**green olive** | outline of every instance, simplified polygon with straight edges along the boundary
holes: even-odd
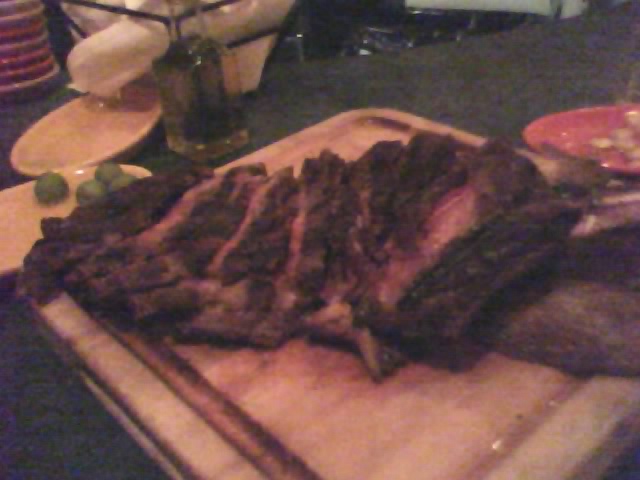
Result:
[[[100,200],[106,196],[108,192],[107,187],[101,182],[92,178],[82,183],[77,187],[76,196],[77,201],[80,206],[85,206]]]
[[[125,187],[139,179],[135,176],[127,173],[123,173],[110,182],[108,188],[111,193]]]
[[[65,178],[61,174],[53,172],[46,172],[37,179],[34,186],[34,192],[37,199],[40,203],[47,204],[52,204],[59,203],[67,197],[69,193],[69,186]]]
[[[106,162],[98,166],[95,171],[94,178],[99,181],[106,185],[108,185],[112,182],[118,177],[124,173],[120,165],[115,163],[110,162]]]

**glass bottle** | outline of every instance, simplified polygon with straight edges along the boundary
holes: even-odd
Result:
[[[176,17],[176,0],[167,0],[171,22],[169,28],[170,46],[163,56],[154,61],[153,70],[158,86],[163,113],[162,117],[169,148],[186,157],[196,161],[207,161],[231,152],[246,144],[249,138],[242,107],[242,92],[234,55],[224,46],[208,35],[199,0],[189,0],[195,6],[199,29],[197,34],[182,35]]]

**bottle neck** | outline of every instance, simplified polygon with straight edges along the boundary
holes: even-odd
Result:
[[[195,32],[202,37],[209,37],[209,31],[204,14],[202,1],[198,0],[165,0],[169,20],[168,29],[169,37],[171,42],[176,42],[183,39],[183,35],[181,29],[181,14],[186,11],[193,12],[193,16],[195,20]]]
[[[178,42],[181,38],[181,34],[179,26],[177,17],[178,13],[177,10],[177,6],[174,0],[164,0],[167,7],[167,12],[169,20],[168,29],[169,38],[170,42]]]
[[[203,37],[208,37],[209,35],[203,9],[203,5],[201,0],[187,0],[190,8],[194,8],[197,25],[198,33]]]

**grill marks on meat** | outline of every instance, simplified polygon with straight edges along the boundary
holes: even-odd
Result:
[[[416,223],[420,226],[411,249],[406,249],[392,241],[386,248],[390,259],[369,282],[366,293],[360,301],[360,316],[364,322],[371,323],[374,319],[370,304],[376,304],[378,309],[376,316],[386,317],[393,312],[398,301],[420,273],[434,265],[439,259],[443,250],[449,242],[467,232],[474,224],[477,217],[476,193],[467,187],[460,187],[446,194],[436,206],[431,215],[416,218]]]
[[[127,236],[135,234],[158,222],[182,195],[186,191],[207,177],[209,173],[203,170],[191,170],[184,172],[174,172],[147,177],[136,182],[127,189],[115,192],[109,196],[109,201],[77,208],[65,219],[54,218],[44,219],[42,223],[43,237],[48,240],[75,241],[100,241],[104,236],[117,234]]]
[[[407,242],[402,227],[397,228],[398,235],[385,246],[390,259],[371,280],[366,292],[359,301],[355,314],[357,323],[366,324],[380,332],[403,331],[403,335],[458,337],[488,295],[524,270],[528,270],[537,260],[558,246],[558,240],[566,237],[568,227],[577,220],[578,211],[560,201],[550,192],[533,166],[500,143],[490,142],[477,152],[459,152],[455,155],[448,154],[449,165],[438,177],[431,173],[431,184],[413,195],[405,194],[404,211],[419,213],[413,222],[412,245]],[[437,274],[438,270],[455,276],[447,285]],[[447,158],[446,148],[456,153],[455,144],[445,148],[441,140],[440,158]],[[495,261],[480,261],[484,257]]]
[[[212,287],[197,288],[195,278],[202,277],[207,262],[235,231],[243,219],[253,191],[267,179],[264,168],[259,166],[233,168],[223,176],[208,179],[186,192],[157,224],[135,236],[127,238],[115,246],[109,246],[86,261],[67,276],[66,282],[75,292],[82,292],[83,301],[113,310],[125,312],[138,322],[151,320],[171,313],[184,311],[184,298],[198,298],[197,305],[211,296]],[[143,294],[151,290],[161,288],[167,296]],[[119,256],[121,267],[114,269],[114,254]],[[176,291],[170,296],[167,292],[171,287]]]
[[[145,231],[136,238],[135,242],[137,247],[152,250],[161,250],[164,243],[170,238],[177,236],[173,230],[178,229],[181,223],[185,218],[190,217],[193,211],[202,203],[206,203],[206,198],[212,195],[214,196],[219,192],[223,177],[212,177],[186,192],[181,200],[173,206],[164,219]]]
[[[372,336],[369,328],[373,323],[370,317],[374,314],[389,321],[389,316],[393,317],[395,301],[418,273],[434,263],[438,253],[433,240],[424,234],[424,230],[432,227],[432,214],[442,197],[451,196],[447,193],[459,186],[466,180],[466,171],[461,165],[459,144],[449,137],[425,134],[414,137],[406,148],[400,142],[381,142],[364,154],[353,166],[350,172],[350,182],[357,195],[359,206],[356,212],[355,228],[346,244],[349,269],[346,276],[348,280],[338,285],[330,284],[325,307],[306,318],[306,327],[327,336],[340,337],[356,345],[374,379],[380,378],[394,369],[404,360],[398,353]],[[434,234],[443,241],[442,228]],[[465,214],[465,210],[457,208],[456,215]],[[465,231],[468,225],[462,224],[458,233]]]
[[[257,189],[267,181],[265,168],[261,166],[240,167],[233,169],[220,178],[217,188],[204,193],[197,201],[188,217],[184,217],[168,236],[166,243],[170,246],[171,250],[179,252],[189,269],[197,276],[203,276],[208,264],[234,233],[243,220],[253,196]]]
[[[126,189],[120,190],[110,195],[109,201],[94,205],[76,208],[66,219],[54,218],[43,219],[41,226],[43,237],[34,246],[23,262],[23,270],[19,278],[18,292],[30,296],[39,303],[49,302],[64,286],[63,277],[83,260],[90,258],[93,253],[115,243],[120,239],[140,232],[156,223],[186,191],[207,177],[207,173],[201,170],[191,170],[157,175],[141,179]]]
[[[350,182],[353,188],[358,194],[360,209],[357,221],[357,241],[364,254],[374,261],[383,262],[382,252],[380,248],[392,230],[395,222],[393,206],[399,184],[400,170],[404,148],[401,142],[379,142],[368,151],[356,162],[352,164],[350,175]]]
[[[285,169],[276,173],[257,189],[251,198],[245,216],[235,232],[213,258],[206,268],[207,277],[216,279],[218,286],[216,293],[208,299],[204,309],[189,322],[180,326],[182,337],[217,337],[237,341],[243,341],[262,346],[277,346],[297,329],[293,321],[287,321],[287,316],[279,314],[277,304],[274,300],[280,278],[287,273],[285,269],[289,253],[291,226],[298,209],[299,191],[292,169]]]
[[[567,237],[578,216],[578,209],[553,195],[533,165],[499,142],[488,142],[481,150],[463,145],[450,137],[426,133],[416,135],[406,146],[399,142],[379,142],[352,164],[327,151],[305,161],[298,179],[289,168],[268,176],[261,165],[237,167],[218,177],[189,173],[153,208],[145,201],[145,216],[107,201],[102,212],[116,211],[121,216],[98,227],[99,234],[76,223],[88,213],[77,213],[65,221],[47,221],[45,238],[30,253],[21,277],[24,290],[42,301],[42,283],[53,279],[92,311],[119,315],[140,326],[164,325],[180,340],[220,339],[273,348],[294,335],[307,334],[345,341],[359,350],[373,378],[382,378],[404,361],[404,356],[381,339],[455,339],[462,335],[488,297],[555,251]],[[81,242],[60,258],[44,260],[73,241]],[[138,192],[129,203],[136,206]]]
[[[469,236],[456,239],[447,246],[435,268],[423,271],[405,292],[398,304],[397,325],[408,336],[427,336],[435,334],[449,338],[457,338],[461,336],[478,311],[491,295],[560,249],[561,242],[577,219],[575,212],[567,210],[565,205],[549,203],[542,208],[536,204],[530,204],[510,214],[495,217],[472,232]],[[465,291],[472,291],[474,295],[465,295]],[[504,265],[511,266],[505,270]]]
[[[388,181],[394,174],[404,147],[398,142],[381,142],[368,151],[357,163],[349,164],[331,152],[325,151],[316,159],[306,159],[300,177],[300,207],[294,223],[287,274],[278,291],[278,299],[287,299],[280,303],[289,318],[304,322],[298,328],[309,335],[348,343],[359,350],[371,375],[375,378],[380,378],[394,369],[405,360],[403,356],[383,345],[366,329],[358,328],[352,324],[350,299],[356,294],[363,278],[376,268],[377,247],[389,233],[386,224],[393,219],[389,216],[393,202],[393,195],[396,185]],[[383,165],[378,171],[375,166],[378,161]]]
[[[425,135],[415,137],[408,147],[406,157],[401,165],[399,191],[394,203],[392,216],[394,224],[393,234],[382,247],[387,261],[368,279],[366,293],[360,300],[361,305],[369,302],[368,297],[374,297],[384,310],[392,310],[400,295],[409,285],[417,273],[433,265],[446,242],[468,231],[475,218],[475,191],[465,186],[467,171],[455,141],[448,137],[433,137]],[[427,163],[429,158],[435,159],[432,164]],[[420,176],[421,170],[427,173]]]
[[[292,287],[298,289],[303,296],[308,297],[319,296],[325,284],[327,276],[334,277],[339,274],[329,265],[330,260],[338,261],[339,255],[345,250],[344,246],[355,219],[355,193],[348,184],[348,166],[344,160],[328,151],[323,151],[318,159],[307,159],[302,168],[300,180],[301,188],[299,210],[294,222],[292,240],[290,248],[290,259],[287,269]],[[333,222],[333,228],[326,227]]]
[[[244,219],[235,233],[217,254],[207,268],[207,274],[219,276],[225,285],[231,284],[249,274],[258,274],[271,275],[280,271],[287,259],[291,223],[297,208],[297,194],[298,186],[291,169],[284,169],[271,176],[255,193],[252,197]]]

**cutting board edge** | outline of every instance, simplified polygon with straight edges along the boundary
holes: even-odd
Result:
[[[378,119],[382,121],[389,120],[395,123],[395,128],[415,131],[426,130],[445,134],[450,133],[464,142],[474,145],[480,145],[484,142],[485,138],[442,123],[427,119],[410,113],[388,108],[363,108],[343,112],[303,129],[232,162],[218,168],[220,172],[239,165],[256,162],[260,162],[263,157],[270,157],[283,150],[289,151],[303,144],[308,143],[311,139],[324,137],[327,132],[334,131],[343,125],[353,124],[355,122],[364,122]],[[388,127],[393,124],[387,123]]]
[[[167,429],[168,422],[148,414],[148,399],[142,398],[139,392],[126,392],[130,385],[115,382],[109,375],[108,369],[122,371],[123,364],[129,373],[137,371],[139,383],[147,386],[152,383],[155,390],[154,401],[162,400],[177,409],[177,416],[192,426],[196,421],[202,426],[201,418],[191,407],[176,395],[168,385],[132,351],[115,338],[98,323],[91,318],[68,295],[64,294],[44,307],[33,306],[37,319],[37,325],[41,333],[60,357],[71,367],[74,372],[87,386],[110,413],[130,435],[133,429],[132,437],[151,458],[158,461],[161,467],[168,475],[179,480],[215,480],[208,474],[210,465],[204,465],[197,459],[200,452],[180,444],[180,431]],[[211,451],[223,447],[225,456],[231,454],[232,458],[225,458],[222,469],[234,461],[247,467],[244,478],[256,480],[262,478],[253,467],[214,430],[205,425],[207,430],[201,447]],[[105,341],[116,350],[116,354],[110,353],[105,360],[101,351]],[[91,363],[97,357],[101,357],[98,365]],[[202,437],[202,431],[190,433]],[[86,331],[92,331],[91,337],[87,337]],[[65,313],[64,318],[59,314],[62,309]]]
[[[386,122],[388,128],[403,129],[416,133],[422,130],[451,135],[463,142],[475,146],[480,146],[486,141],[485,137],[433,120],[410,113],[390,108],[380,107],[372,107],[345,111],[301,130],[217,169],[222,172],[239,165],[261,162],[264,157],[272,157],[283,151],[290,152],[300,148],[311,139],[321,137],[327,132],[335,130],[342,125],[347,125],[356,122]],[[543,155],[524,148],[517,148],[518,153],[532,161],[546,178],[552,179],[556,177],[558,168],[555,162]]]
[[[620,377],[593,377],[582,384],[521,443],[506,457],[502,458],[481,480],[509,480],[513,479],[552,480],[556,479],[579,480],[596,480],[608,469],[632,442],[640,438],[640,412],[637,407],[640,403],[640,380]],[[535,453],[553,447],[556,455],[542,459]],[[607,445],[608,450],[603,449],[601,445]],[[544,476],[539,475],[544,471]]]
[[[36,314],[36,326],[40,335],[64,363],[70,367],[72,371],[104,408],[122,427],[146,453],[151,459],[157,462],[165,473],[174,480],[193,480],[180,472],[181,468],[168,458],[142,425],[135,420],[130,409],[124,408],[121,403],[109,388],[105,388],[104,383],[96,372],[92,371],[83,359],[81,354],[72,347],[69,342],[65,342],[60,335],[61,331],[50,324],[46,314],[40,308],[34,307],[33,310]]]

